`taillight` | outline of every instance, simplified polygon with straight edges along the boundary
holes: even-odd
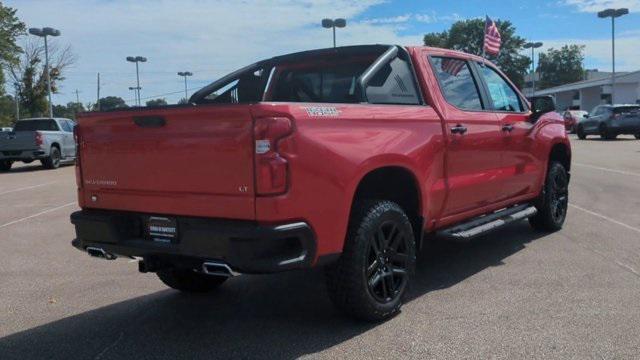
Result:
[[[76,151],[75,166],[76,181],[78,188],[82,187],[81,161],[81,139],[79,126],[76,125],[73,129],[73,133],[74,137]]]
[[[44,143],[43,136],[41,132],[37,131],[35,133],[35,142],[36,146],[41,147]]]
[[[278,145],[279,141],[291,134],[293,130],[291,120],[287,118],[277,117],[271,117],[269,118],[259,118],[255,120],[254,128],[255,148],[255,168],[256,190],[256,195],[275,195],[284,193],[287,189],[288,179],[288,162],[278,151]]]

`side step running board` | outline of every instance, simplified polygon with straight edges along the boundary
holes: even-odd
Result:
[[[464,223],[457,224],[449,228],[438,231],[437,236],[460,242],[470,241],[471,239],[502,227],[510,223],[528,218],[533,216],[538,212],[535,207],[528,204],[524,204],[505,209],[486,215],[476,218]]]

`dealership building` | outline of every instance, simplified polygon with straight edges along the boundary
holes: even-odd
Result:
[[[591,111],[596,105],[611,103],[611,73],[593,72],[586,80],[545,89],[535,92],[536,95],[550,95],[555,98],[557,107],[560,111],[569,108]],[[635,72],[617,73],[615,80],[615,102],[619,104],[640,104],[640,70]],[[530,94],[524,89],[526,95]]]

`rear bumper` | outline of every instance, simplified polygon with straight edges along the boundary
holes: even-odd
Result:
[[[45,158],[47,155],[44,150],[38,150],[18,150],[14,151],[12,150],[0,151],[0,160],[16,161],[31,160],[35,160]]]
[[[235,271],[243,273],[271,273],[294,269],[312,267],[316,253],[316,242],[314,233],[307,223],[301,222],[273,225],[262,225],[255,222],[187,217],[177,217],[178,238],[172,243],[160,243],[152,241],[145,236],[148,214],[113,211],[83,210],[72,214],[71,219],[76,231],[76,239],[71,242],[73,246],[83,251],[90,247],[100,248],[115,255],[142,257],[147,261],[165,264],[169,266],[187,265],[197,266],[203,262],[213,260],[225,262]]]

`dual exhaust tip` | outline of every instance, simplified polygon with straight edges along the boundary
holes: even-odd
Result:
[[[116,255],[105,251],[105,250],[101,248],[91,247],[87,247],[86,250],[89,255],[93,257],[100,258],[107,260],[114,260],[118,257]]]
[[[203,262],[202,268],[202,272],[208,275],[217,276],[228,277],[232,277],[240,275],[240,273],[236,272],[227,264],[222,262],[214,261]],[[86,250],[90,256],[107,260],[115,260],[117,257],[117,255],[108,252],[101,248],[93,247],[87,247]]]

